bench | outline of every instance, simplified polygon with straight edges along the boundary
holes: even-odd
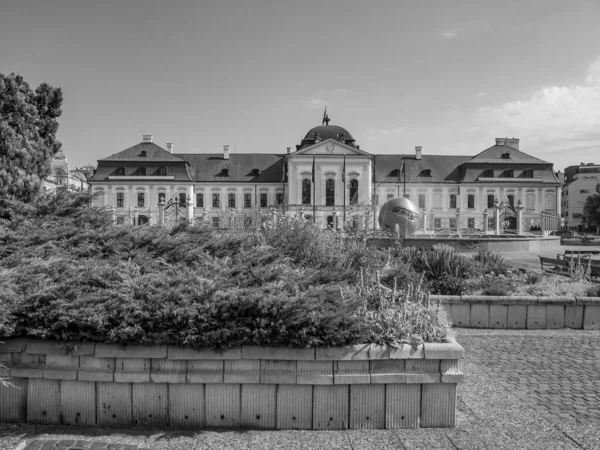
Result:
[[[567,270],[580,266],[586,269],[589,265],[591,279],[600,277],[600,259],[592,259],[592,256],[600,255],[600,251],[580,251],[566,250],[564,255],[558,254],[557,256],[557,260],[563,263],[563,267]]]
[[[541,268],[543,272],[548,270],[544,268],[550,266],[553,268],[549,269],[553,272],[567,272],[569,265],[569,261],[558,257],[563,255],[557,255],[557,258],[543,257],[538,255],[539,259],[540,257]]]

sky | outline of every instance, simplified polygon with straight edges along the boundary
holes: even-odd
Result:
[[[579,0],[362,0],[162,0],[0,0],[0,74],[19,73],[34,87],[45,81],[63,89],[64,101],[58,137],[71,165],[80,167],[139,143],[143,134],[152,134],[158,146],[173,141],[175,153],[220,153],[225,143],[235,152],[284,153],[287,146],[294,149],[311,127],[320,125],[325,105],[332,123],[348,129],[362,149],[374,154],[413,153],[415,146],[423,146],[423,154],[475,155],[493,145],[496,137],[520,137],[520,150],[554,164],[555,171],[580,162],[600,162],[600,2]]]

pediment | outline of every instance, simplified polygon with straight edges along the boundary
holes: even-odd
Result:
[[[344,154],[348,156],[363,156],[371,158],[373,156],[366,152],[330,138],[319,142],[309,147],[304,148],[291,155],[293,157],[297,155],[336,155],[343,156]]]

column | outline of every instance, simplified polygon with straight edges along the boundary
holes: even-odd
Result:
[[[522,205],[520,200],[518,200],[516,208],[517,216],[516,221],[517,219],[517,234],[521,235],[523,231],[522,221],[523,217],[523,212],[524,208]]]
[[[486,235],[488,232],[488,210],[486,209],[484,209],[483,214],[483,231]]]
[[[111,215],[112,225],[115,226],[116,224],[116,210],[115,206],[111,206],[110,211],[111,209]]]
[[[187,196],[186,207],[187,220],[189,224],[193,224],[194,216],[194,209],[193,204],[191,198],[192,197],[188,194]]]
[[[460,219],[461,215],[460,208],[457,208],[456,211],[456,231],[459,232],[460,230]]]
[[[430,228],[432,232],[435,232],[435,217],[433,207],[431,210],[430,208],[429,216]]]
[[[164,227],[165,225],[164,212],[165,205],[165,201],[161,199],[158,204],[158,224],[160,227]]]
[[[333,221],[332,228],[335,230],[339,229],[338,218],[338,211],[337,211],[334,206],[332,213],[333,217]]]
[[[421,214],[422,212],[423,220],[423,231],[425,231],[426,232],[428,227],[427,218],[427,212],[425,208],[423,208]]]
[[[500,231],[500,205],[497,199],[496,198],[494,205],[494,218],[495,234],[497,235],[501,234]]]

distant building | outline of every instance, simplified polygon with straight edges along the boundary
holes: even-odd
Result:
[[[565,224],[569,229],[582,231],[586,228],[583,222],[583,208],[587,197],[600,192],[600,165],[592,163],[582,163],[578,166],[570,166],[565,169],[565,183],[563,187],[561,200],[562,204],[562,215],[565,220]]]
[[[158,217],[158,202],[176,198],[183,205],[189,196],[194,206],[194,217],[218,223],[226,214],[237,214],[275,207],[283,210],[286,215],[301,214],[307,219],[329,227],[339,228],[345,215],[347,226],[364,226],[363,217],[369,216],[369,228],[377,228],[375,217],[380,206],[389,198],[405,196],[411,199],[423,212],[422,227],[429,229],[483,229],[483,210],[489,210],[488,220],[493,221],[491,209],[497,201],[504,204],[501,217],[504,228],[516,229],[515,206],[523,205],[523,230],[538,224],[542,210],[560,214],[560,183],[551,164],[519,150],[519,138],[497,138],[494,145],[474,156],[426,154],[418,146],[412,154],[373,154],[361,149],[349,131],[340,126],[330,125],[327,115],[322,124],[309,130],[293,152],[288,148],[287,153],[231,154],[227,144],[220,153],[174,153],[172,143],[165,149],[155,144],[151,135],[144,135],[142,142],[98,161],[98,169],[90,181],[97,205],[115,207],[118,223],[155,223]]]
[[[88,191],[89,188],[87,179],[92,176],[95,170],[94,166],[91,163],[78,169],[71,167],[62,149],[54,158],[51,164],[51,173],[47,178],[43,180],[43,190],[46,192],[53,192],[63,190],[67,190],[73,192],[79,192]]]

